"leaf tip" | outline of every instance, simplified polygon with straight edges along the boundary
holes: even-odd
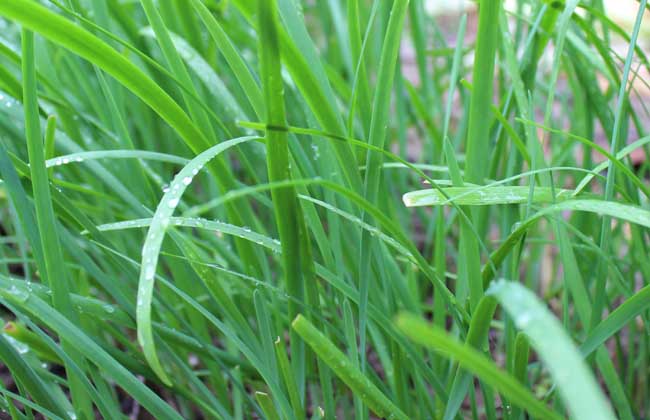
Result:
[[[402,198],[403,202],[406,207],[413,207],[415,204],[415,200],[411,197],[410,193],[407,193],[402,196]]]
[[[304,322],[304,317],[302,314],[298,314],[294,319],[292,322],[292,328],[297,330],[300,327],[298,326]]]

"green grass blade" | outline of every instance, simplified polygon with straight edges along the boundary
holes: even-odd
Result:
[[[47,168],[51,168],[59,166],[83,162],[87,160],[110,159],[139,159],[171,163],[181,165],[187,164],[189,160],[184,158],[168,154],[143,150],[102,150],[98,151],[77,152],[59,156],[48,159],[45,162]]]
[[[370,145],[383,150],[387,134],[387,124],[390,107],[390,101],[399,49],[402,30],[408,9],[408,0],[399,0],[394,3],[383,43],[377,82],[378,88],[373,99],[372,116],[368,141]],[[360,349],[366,349],[367,302],[370,284],[373,277],[370,268],[373,248],[370,242],[369,234],[365,230],[361,237],[360,250],[359,287],[361,299],[359,306],[359,321]],[[368,151],[366,169],[364,181],[364,196],[372,203],[376,203],[380,189],[380,172],[383,155]],[[365,372],[365,351],[361,350],[360,355],[361,369]]]
[[[591,330],[585,340],[580,347],[581,354],[586,357],[626,325],[650,306],[650,286],[646,286],[629,298],[619,306]]]
[[[278,363],[294,412],[296,419],[304,418],[305,416],[303,407],[298,390],[297,384],[287,356],[285,343],[278,337],[274,344],[275,353]]]
[[[577,349],[558,321],[553,317],[542,303],[536,298],[534,294],[517,283],[502,281],[498,281],[491,286],[489,293],[497,298],[503,307],[513,319],[516,326],[526,334],[537,353],[549,370],[569,411],[573,418],[608,419],[615,418],[593,375],[592,375]]]
[[[261,90],[247,66],[224,30],[205,5],[199,0],[191,0],[193,7],[206,27],[210,35],[214,40],[237,79],[240,85],[244,91],[257,116],[261,119],[265,115],[264,106],[264,102]]]
[[[484,382],[500,392],[513,403],[525,409],[534,417],[546,419],[558,419],[563,418],[549,409],[537,399],[513,377],[499,369],[493,362],[470,346],[463,344],[448,336],[445,331],[434,325],[429,324],[418,317],[408,314],[400,314],[396,320],[397,327],[410,339],[416,343],[435,351],[444,356],[454,358],[463,367],[477,376]]]
[[[268,420],[280,420],[279,416],[271,398],[268,393],[256,391],[255,395],[256,399],[260,405],[265,415]]]
[[[353,364],[333,343],[319,331],[305,318],[301,315],[298,315],[293,322],[292,326],[309,345],[312,349],[336,374],[355,394],[359,396],[369,408],[379,416],[386,418],[397,419],[408,419],[408,417],[397,407],[357,368]]]
[[[292,187],[272,190],[272,201],[282,248],[282,263],[286,290],[290,297],[302,302],[306,296],[306,289],[314,279],[309,277],[314,268],[310,258],[309,242],[301,240],[301,235],[305,235],[307,231],[304,219],[298,203],[296,190]],[[276,1],[259,0],[258,5],[260,39],[259,48],[262,82],[266,112],[266,121],[268,126],[283,127],[287,125],[283,83],[281,73],[281,51],[279,42],[277,8]],[[288,133],[277,130],[269,130],[266,134],[268,177],[271,182],[282,182],[291,178]],[[304,358],[304,345],[295,333],[291,333],[292,365],[301,390],[303,387],[305,363]],[[288,316],[292,319],[299,313],[300,309],[291,299],[288,304]],[[305,270],[305,264],[311,264],[313,268]]]
[[[414,191],[405,194],[402,199],[407,207],[447,205],[452,202],[464,206],[479,206],[509,204],[520,204],[527,203],[529,199],[530,186],[509,186],[501,187],[497,186],[484,188],[468,187],[455,187],[443,188],[442,192],[434,189]],[[532,203],[539,204],[544,204],[568,199],[573,195],[573,191],[538,187],[533,190]]]
[[[611,137],[611,151],[614,156],[618,155],[621,133],[621,128],[624,109],[627,103],[627,86],[634,53],[646,6],[648,0],[641,0],[638,9],[629,45],[626,59],[619,89]],[[605,304],[605,289],[607,281],[608,273],[600,259],[597,275],[590,327],[594,326],[601,320],[603,308]],[[602,221],[600,244],[601,249],[605,252],[609,249],[611,236],[611,221],[609,217],[605,216]],[[616,177],[616,170],[615,166],[611,166],[608,171],[605,187],[604,200],[609,201],[613,200]]]
[[[466,340],[464,345],[473,347],[480,351],[485,346],[490,328],[490,323],[494,315],[497,303],[494,299],[486,298],[482,298],[471,321]],[[459,367],[454,378],[448,401],[445,408],[444,419],[452,419],[456,417],[457,413],[461,406],[471,383],[471,375]]]
[[[633,206],[614,202],[607,202],[600,200],[569,200],[557,204],[546,207],[520,223],[494,252],[490,256],[490,260],[495,267],[498,267],[504,259],[526,233],[531,226],[544,217],[551,216],[555,213],[567,210],[572,211],[583,211],[598,214],[603,214],[645,227],[650,227],[650,212],[646,210]],[[495,274],[492,266],[486,265],[483,271],[483,278],[484,284],[488,283]]]
[[[476,56],[473,71],[473,81],[474,85],[469,109],[466,154],[465,181],[481,184],[487,174],[484,160],[488,153],[489,128],[491,121],[488,111],[492,102],[493,82],[498,35],[498,16],[502,6],[500,0],[482,3],[479,9],[479,19],[476,44]],[[464,259],[461,263],[460,291],[466,288],[469,292],[470,307],[475,308],[484,292],[479,279],[480,267],[480,255],[477,241],[467,222],[463,221],[461,225],[461,230],[459,247],[462,251]],[[475,213],[473,220],[478,223],[480,220]]]
[[[575,188],[574,195],[579,194],[589,183],[595,177],[594,173],[599,173],[606,170],[610,167],[610,160],[606,160],[592,169],[593,174],[586,175]],[[644,137],[624,147],[620,150],[616,156],[616,159],[620,161],[634,151],[644,146],[650,142],[650,137]]]
[[[50,286],[53,294],[52,298],[54,307],[63,312],[70,320],[78,320],[78,315],[70,303],[69,295],[71,286],[68,282],[69,277],[61,263],[63,259],[57,232],[57,227],[51,198],[47,171],[45,166],[44,143],[41,132],[38,108],[34,48],[34,35],[29,31],[23,28],[22,35],[22,46],[23,60],[22,64],[23,82],[23,99],[25,106],[25,130],[34,198],[37,224],[43,249],[44,265],[41,269],[45,275],[45,279]],[[91,403],[76,374],[68,370],[68,379],[73,403],[80,416],[90,417],[92,412]],[[63,342],[65,349],[71,352],[72,358],[79,364],[84,362],[69,342]],[[55,124],[55,119],[50,119],[47,124]],[[53,133],[53,129],[48,129],[48,133]]]
[[[156,352],[151,323],[151,307],[156,269],[162,243],[172,215],[179,203],[183,194],[194,178],[204,166],[223,152],[230,148],[248,141],[258,140],[256,137],[243,137],[223,142],[210,148],[193,159],[175,176],[169,191],[165,193],[158,206],[150,225],[145,242],[142,248],[142,262],[140,271],[136,312],[138,329],[138,340],[143,349],[146,358],[152,368],[164,383],[171,385],[171,381],[161,365]]]

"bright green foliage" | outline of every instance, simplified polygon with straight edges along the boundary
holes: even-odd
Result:
[[[315,419],[356,418],[429,419],[630,419],[650,417],[650,214],[647,32],[642,23],[648,0],[639,0],[626,24],[614,19],[602,0],[469,1],[467,8],[432,15],[431,8],[451,2],[422,0],[0,0],[0,306],[5,328],[0,337],[0,359],[14,382],[0,384],[0,406],[11,419],[127,419],[133,406],[155,419]]]

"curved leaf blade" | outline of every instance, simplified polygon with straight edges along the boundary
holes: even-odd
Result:
[[[175,177],[168,190],[160,201],[152,220],[142,250],[142,260],[139,280],[136,313],[138,341],[142,347],[145,357],[153,370],[165,384],[171,385],[171,382],[161,365],[156,352],[151,322],[151,308],[156,268],[162,243],[172,215],[186,189],[198,173],[204,166],[223,152],[232,147],[250,141],[257,140],[257,137],[240,137],[219,144],[208,149],[191,160]]]
[[[514,378],[501,370],[488,358],[469,345],[461,343],[451,337],[442,329],[423,320],[416,316],[409,314],[400,314],[395,320],[397,327],[405,335],[413,341],[444,356],[455,359],[462,367],[479,377],[482,381],[491,386],[505,396],[514,404],[525,409],[535,417],[547,419],[561,419],[561,416],[553,412],[540,402],[522,385]]]
[[[589,370],[580,354],[559,322],[530,290],[515,282],[509,282],[502,280],[492,284],[487,293],[495,297],[513,319],[516,326],[528,336],[531,344],[535,349],[555,380],[560,393],[573,418],[580,419],[611,420],[615,418],[593,375]]]

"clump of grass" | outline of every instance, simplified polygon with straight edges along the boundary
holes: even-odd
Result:
[[[184,1],[7,0],[0,2],[0,299],[5,327],[0,337],[0,356],[8,381],[0,385],[0,405],[12,419],[145,418],[270,418],[542,418],[632,419],[650,416],[649,366],[648,163],[647,57],[640,34],[647,0],[640,1],[632,27],[622,27],[608,18],[602,1],[481,1],[473,12],[442,18],[426,14],[426,0],[304,2],[285,0]]]

